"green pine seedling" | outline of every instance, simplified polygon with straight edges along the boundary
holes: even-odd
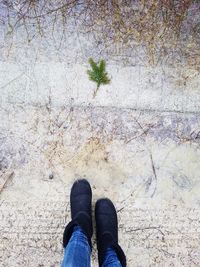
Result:
[[[109,84],[110,82],[110,80],[107,75],[106,68],[106,64],[104,60],[100,60],[97,64],[91,57],[88,61],[91,67],[91,70],[87,70],[88,75],[90,80],[95,82],[97,85],[96,90],[94,92],[93,98],[95,97],[97,93],[100,86],[100,85],[105,84]]]

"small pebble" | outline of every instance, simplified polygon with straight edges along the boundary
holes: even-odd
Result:
[[[49,173],[49,179],[53,179],[54,177],[55,176],[51,173],[50,175]]]

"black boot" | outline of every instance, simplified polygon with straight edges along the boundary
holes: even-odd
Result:
[[[90,185],[88,181],[84,179],[81,180],[77,180],[73,185],[71,191],[70,198],[71,212],[71,216],[72,220],[71,221],[66,227],[64,231],[63,240],[63,247],[66,247],[71,236],[73,232],[74,227],[79,225],[87,237],[90,245],[91,247],[91,238],[93,233],[92,220],[91,203],[92,197],[92,193]]]
[[[118,258],[121,263],[122,267],[126,267],[126,258],[123,251],[119,245],[118,242],[118,227],[117,214],[114,206],[110,199],[106,199],[99,199],[96,204],[95,211],[97,238],[97,246],[98,252],[99,266],[102,266],[107,248],[113,248],[117,254]]]

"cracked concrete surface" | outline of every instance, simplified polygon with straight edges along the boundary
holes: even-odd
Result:
[[[41,18],[39,31],[43,30],[42,34],[36,30],[37,21],[29,18],[34,14],[18,17],[20,24],[15,24],[15,12],[24,12],[19,0],[12,6],[1,2],[0,75],[0,234],[0,265],[10,267],[20,266],[25,267],[59,266],[63,256],[62,243],[62,234],[66,223],[70,220],[69,199],[70,188],[74,180],[80,177],[86,177],[90,182],[93,189],[93,201],[103,196],[111,198],[116,206],[119,218],[119,240],[127,256],[128,267],[166,266],[185,267],[200,266],[200,107],[198,31],[199,19],[197,15],[199,4],[193,0],[180,24],[181,32],[175,43],[175,34],[168,27],[162,34],[166,34],[164,48],[160,38],[156,37],[157,47],[153,46],[153,26],[158,27],[147,11],[148,5],[142,9],[138,1],[125,9],[135,13],[134,22],[138,31],[137,16],[143,12],[148,15],[142,19],[141,23],[153,21],[148,33],[140,32],[142,44],[133,38],[131,30],[123,33],[124,39],[117,44],[115,32],[109,32],[101,17],[95,23],[88,26],[81,21],[84,16],[81,7],[75,7],[75,12],[82,12],[77,20],[71,15],[64,33],[60,17],[54,24],[53,13]],[[95,99],[92,98],[95,85],[88,80],[86,73],[88,67],[87,60],[91,56],[95,59],[106,58],[108,72],[111,78],[111,84],[101,87]],[[97,253],[94,235],[93,241],[92,266],[97,266]],[[156,4],[149,9],[154,15]],[[150,37],[151,47],[147,46]],[[21,23],[20,17],[26,19]]]

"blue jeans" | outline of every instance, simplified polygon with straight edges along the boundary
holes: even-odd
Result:
[[[61,267],[90,267],[90,263],[91,249],[90,247],[86,236],[79,226],[76,226],[70,239],[69,242],[64,251],[64,258]],[[119,261],[116,253],[112,248],[108,248],[105,254],[105,258],[102,267],[122,267],[120,261]]]

